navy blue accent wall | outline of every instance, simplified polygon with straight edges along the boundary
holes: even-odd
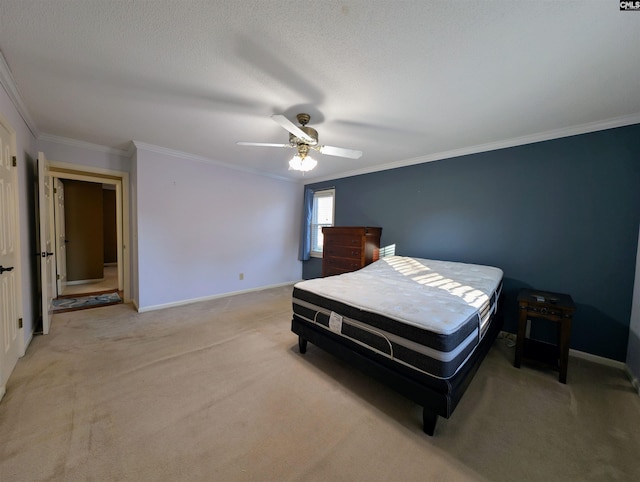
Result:
[[[624,127],[378,172],[308,185],[314,188],[336,186],[335,225],[382,226],[382,246],[396,244],[396,254],[401,255],[493,265],[502,268],[505,274],[505,330],[516,332],[517,292],[525,287],[571,294],[577,306],[572,333],[571,348],[620,361],[626,358],[640,216],[640,128],[639,124]],[[320,277],[321,260],[313,259],[303,265],[303,278]]]

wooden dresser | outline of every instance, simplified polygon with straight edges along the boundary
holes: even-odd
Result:
[[[379,259],[380,240],[382,228],[378,227],[326,227],[322,228],[323,236],[323,252],[322,275],[324,277],[357,270]]]

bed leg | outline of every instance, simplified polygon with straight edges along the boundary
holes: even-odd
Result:
[[[432,436],[434,435],[438,415],[425,407],[423,407],[423,430],[427,435]]]
[[[302,354],[306,353],[307,347],[307,340],[305,339],[301,336],[300,335],[298,340],[299,350],[301,354]]]

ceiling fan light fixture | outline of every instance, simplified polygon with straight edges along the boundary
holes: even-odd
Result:
[[[313,169],[317,165],[317,161],[307,155],[307,156],[302,157],[297,153],[289,162],[289,170],[296,170],[304,172],[307,172]]]
[[[289,170],[295,170],[303,172],[307,172],[315,168],[317,161],[307,155],[311,149],[326,155],[346,158],[357,159],[362,156],[362,151],[331,146],[320,145],[318,141],[318,132],[307,125],[310,120],[310,115],[301,113],[296,116],[300,126],[297,126],[282,114],[275,114],[270,117],[282,127],[289,132],[289,144],[283,144],[264,143],[248,142],[237,142],[238,145],[247,146],[270,147],[279,147],[294,148],[297,152],[289,162]]]

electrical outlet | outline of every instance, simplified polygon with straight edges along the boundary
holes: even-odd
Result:
[[[243,280],[244,278],[244,273],[239,273],[239,280]]]

